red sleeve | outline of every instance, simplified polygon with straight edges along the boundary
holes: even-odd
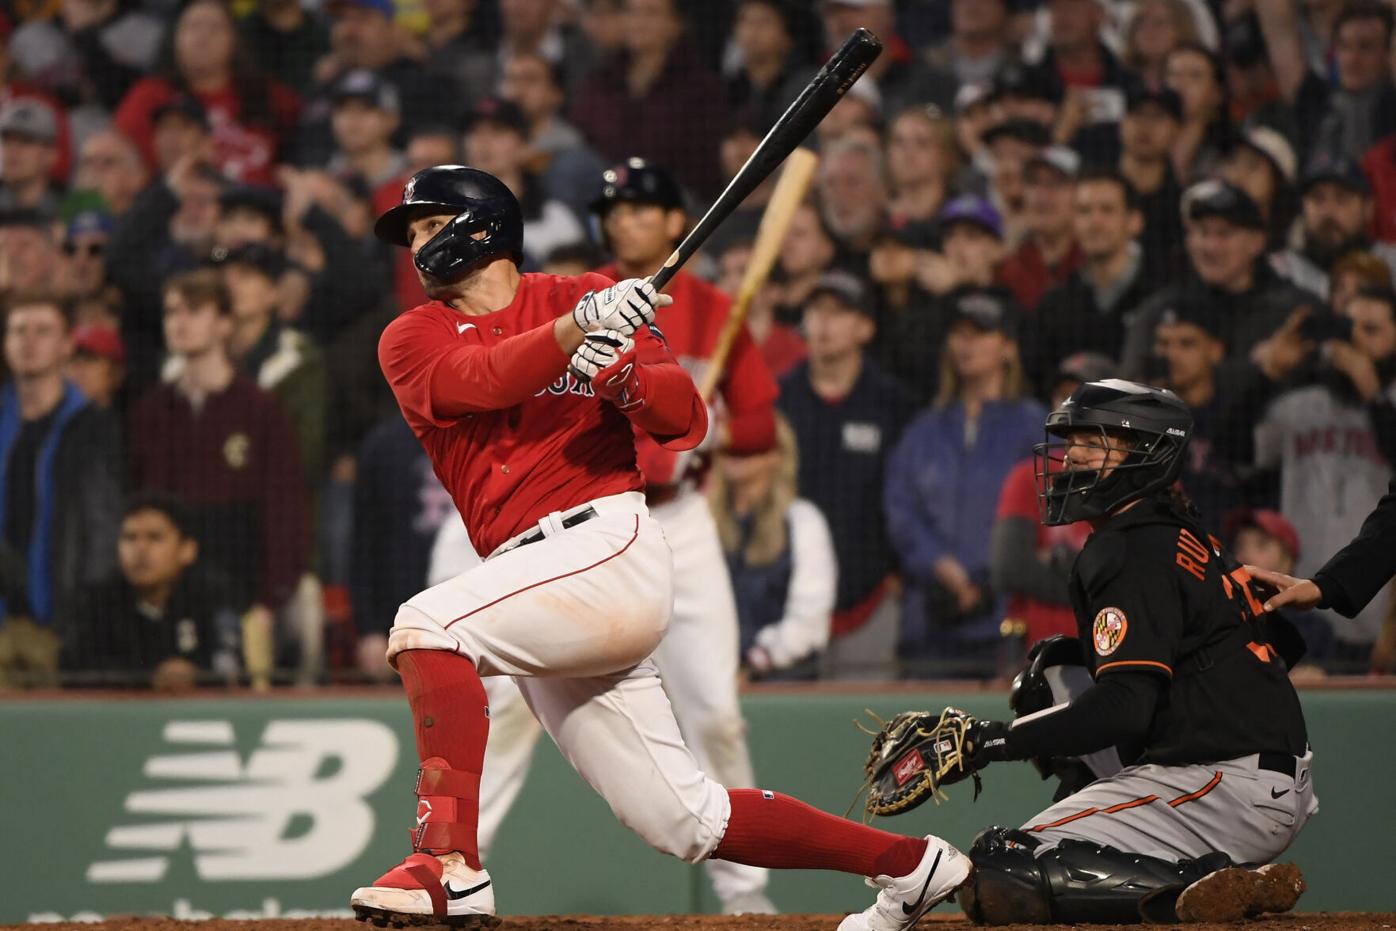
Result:
[[[645,403],[628,414],[632,422],[651,436],[665,449],[682,451],[696,447],[706,435],[708,424],[706,409],[690,376],[674,359],[667,346],[646,327],[635,333],[636,361],[643,371]]]
[[[772,449],[775,444],[774,402],[778,394],[778,387],[767,365],[751,337],[748,329],[744,325],[736,336],[719,389],[726,409],[724,424],[727,436],[726,450],[740,454],[756,453]]]
[[[446,322],[410,312],[392,321],[379,341],[379,363],[401,407],[441,428],[467,413],[511,408],[542,390],[565,372],[569,360],[555,340],[552,321],[490,347],[457,343]]]
[[[1034,462],[1030,460],[1019,464],[1012,469],[1003,484],[998,504],[996,518],[1021,517],[1028,518],[1035,522],[1039,519],[1039,512]]]
[[[152,114],[157,107],[173,96],[173,89],[161,78],[148,78],[139,81],[129,89],[114,114],[113,121],[116,127],[135,143],[151,170],[158,170],[158,163],[154,152]]]

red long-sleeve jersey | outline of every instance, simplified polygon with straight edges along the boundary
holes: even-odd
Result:
[[[737,335],[727,359],[717,390],[722,402],[722,448],[735,453],[753,453],[768,450],[775,445],[774,404],[779,388],[745,325]],[[680,269],[665,289],[675,302],[659,311],[656,323],[674,356],[696,383],[702,381],[711,361],[720,335],[730,311],[730,300],[725,293],[699,278]],[[640,465],[650,485],[673,484],[684,476],[676,474],[679,459],[672,451],[641,437],[637,442]],[[613,264],[600,269],[598,273],[614,280],[621,274]]]
[[[437,301],[423,304],[399,316],[385,330],[379,342],[379,362],[406,419],[431,459],[436,474],[452,497],[479,552],[486,555],[551,512],[563,511],[595,498],[644,488],[635,453],[635,427],[661,446],[681,450],[696,447],[707,431],[707,415],[692,382],[659,339],[643,328],[634,335],[637,363],[645,367],[646,403],[630,418],[567,373],[568,357],[557,344],[552,325],[588,291],[607,287],[610,282],[594,274],[572,277],[527,274],[510,306],[486,315],[467,316]]]

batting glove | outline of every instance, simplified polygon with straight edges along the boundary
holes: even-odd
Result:
[[[640,327],[653,321],[657,308],[671,304],[672,297],[658,292],[649,279],[630,278],[598,292],[587,292],[573,309],[572,316],[579,329],[586,333],[608,330],[617,332],[629,338]]]
[[[643,405],[644,400],[641,368],[636,364],[633,340],[616,330],[604,330],[586,335],[582,344],[571,357],[569,370],[578,380],[591,383],[597,395],[613,403],[622,411],[631,411]]]

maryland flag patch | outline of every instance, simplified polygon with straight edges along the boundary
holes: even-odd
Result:
[[[1122,643],[1126,635],[1128,624],[1127,616],[1121,609],[1114,607],[1107,607],[1098,612],[1093,623],[1093,640],[1096,653],[1100,656],[1108,656],[1115,652]]]

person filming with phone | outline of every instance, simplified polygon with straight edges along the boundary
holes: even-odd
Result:
[[[1295,567],[1300,578],[1253,568],[1252,576],[1278,590],[1264,607],[1325,608],[1334,636],[1324,655],[1310,657],[1332,673],[1365,673],[1388,606],[1389,590],[1385,585],[1396,570],[1396,503],[1381,498],[1392,477],[1391,464],[1396,458],[1396,291],[1370,287],[1361,289],[1340,315],[1311,314],[1298,323],[1299,340],[1316,348],[1317,368],[1313,382],[1279,394],[1255,429],[1256,465],[1280,470],[1280,511],[1294,524],[1306,546]],[[1326,566],[1322,561],[1358,534],[1362,535]],[[1383,504],[1366,524],[1362,522],[1381,499]]]

